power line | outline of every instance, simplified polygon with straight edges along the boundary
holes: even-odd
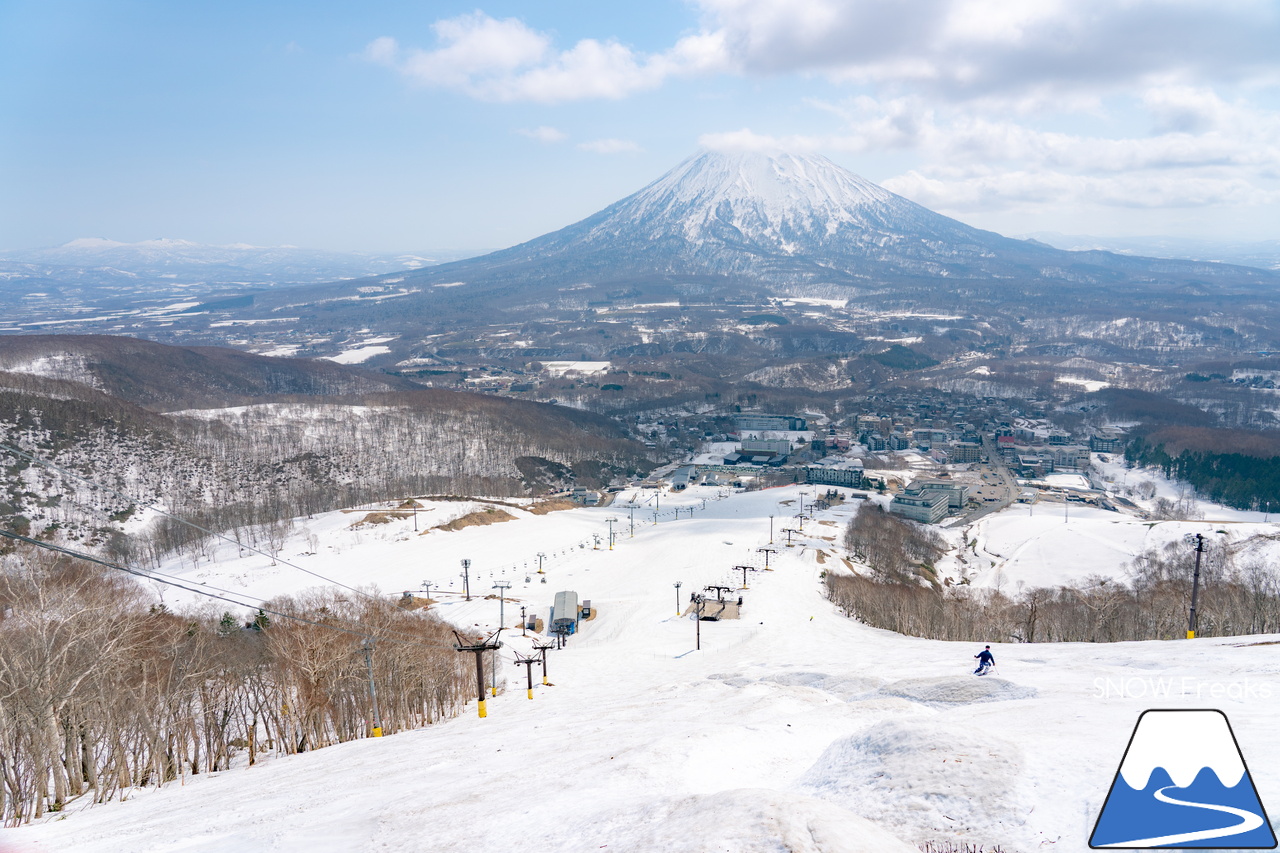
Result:
[[[61,474],[126,500],[133,504],[138,504],[168,518],[209,535],[260,555],[339,587],[369,598],[376,598],[363,591],[327,577],[319,573],[299,566],[279,557],[206,528],[155,506],[156,500],[145,504],[124,492],[105,486],[93,480],[65,469],[50,461],[24,451],[11,445],[0,443],[0,449],[6,450],[32,462],[45,466]]]
[[[36,540],[10,531],[0,530],[0,536],[25,543],[39,548],[79,559],[128,574],[139,578],[153,580],[192,593],[241,607],[255,608],[265,613],[285,619],[318,627],[327,628],[371,640],[380,638],[366,632],[308,619],[267,607],[262,602],[248,603],[185,585],[162,575],[157,576],[138,569],[111,562],[70,548]],[[453,649],[453,646],[407,639],[395,634],[383,634],[381,639],[427,648]],[[235,596],[239,593],[228,593]]]

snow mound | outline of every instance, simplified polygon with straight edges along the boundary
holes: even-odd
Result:
[[[1015,786],[1023,771],[1021,752],[1011,743],[984,731],[931,720],[893,720],[856,735],[833,741],[801,779],[801,789],[848,809],[916,843],[942,837],[965,837],[987,846],[1006,841],[1009,829],[1021,825],[1025,811]]]
[[[909,699],[933,706],[952,706],[976,703],[1032,698],[1038,694],[1035,689],[992,677],[959,676],[942,677],[906,679],[896,681],[880,689],[882,695]]]
[[[889,834],[885,830],[839,806],[816,798],[773,790],[744,788],[666,800],[632,812],[613,813],[601,824],[593,824],[589,843],[554,848],[564,850],[597,849],[606,841],[609,849],[639,853],[663,851],[670,853],[777,853],[919,853],[915,848]]]
[[[871,677],[835,676],[819,672],[789,672],[766,677],[760,680],[785,686],[800,687],[807,687],[827,692],[845,701],[852,701],[870,696],[882,686],[883,680]]]

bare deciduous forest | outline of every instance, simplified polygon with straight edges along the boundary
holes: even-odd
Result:
[[[1179,638],[1186,635],[1194,566],[1187,549],[1176,543],[1140,554],[1132,563],[1127,581],[1095,576],[1082,585],[1024,589],[1011,596],[994,589],[978,589],[963,585],[942,586],[935,583],[928,563],[937,554],[935,534],[918,525],[869,508],[856,516],[846,531],[846,548],[873,567],[873,576],[826,573],[827,596],[849,616],[871,626],[905,634],[939,640],[1011,642],[1110,642]],[[1202,563],[1197,611],[1198,636],[1232,636],[1280,631],[1280,581],[1270,567],[1255,558],[1240,558],[1219,542],[1207,546]]]
[[[4,558],[0,570],[0,819],[8,827],[28,822],[83,796],[100,803],[141,786],[158,786],[187,776],[227,769],[238,755],[252,765],[266,755],[297,753],[370,735],[374,724],[362,635],[373,638],[372,665],[382,724],[387,733],[423,726],[457,713],[474,685],[471,657],[456,654],[450,629],[428,613],[405,611],[374,596],[314,591],[269,601],[266,608],[307,622],[262,613],[248,626],[217,610],[176,614],[156,605],[129,577],[25,550]]]
[[[117,559],[155,562],[163,554],[204,548],[205,534],[189,526],[161,521],[146,526],[124,524],[153,502],[197,524],[259,546],[287,519],[369,502],[434,492],[509,496],[543,492],[575,483],[597,488],[617,474],[648,470],[641,446],[624,438],[616,426],[600,416],[536,404],[428,389],[352,400],[326,399],[157,415],[71,383],[53,383],[68,393],[57,398],[36,394],[51,381],[22,377],[32,390],[0,390],[0,440],[109,488],[109,492],[0,449],[0,463],[8,475],[0,485],[0,515],[16,532],[103,547]],[[563,471],[559,479],[529,479],[525,470]],[[522,460],[545,462],[522,469]]]

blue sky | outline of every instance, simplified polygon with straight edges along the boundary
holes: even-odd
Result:
[[[128,241],[161,237],[370,251],[503,247],[564,226],[638,189],[702,147],[772,147],[816,152],[902,195],[971,224],[1010,234],[1044,231],[1120,236],[1161,234],[1249,240],[1280,239],[1280,4],[1270,0],[654,0],[642,3],[563,2],[395,3],[0,0],[0,249],[53,245],[86,235]]]

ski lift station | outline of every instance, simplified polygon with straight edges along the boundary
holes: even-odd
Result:
[[[576,591],[562,591],[556,593],[550,619],[551,632],[556,633],[575,634],[580,615],[579,600]]]

